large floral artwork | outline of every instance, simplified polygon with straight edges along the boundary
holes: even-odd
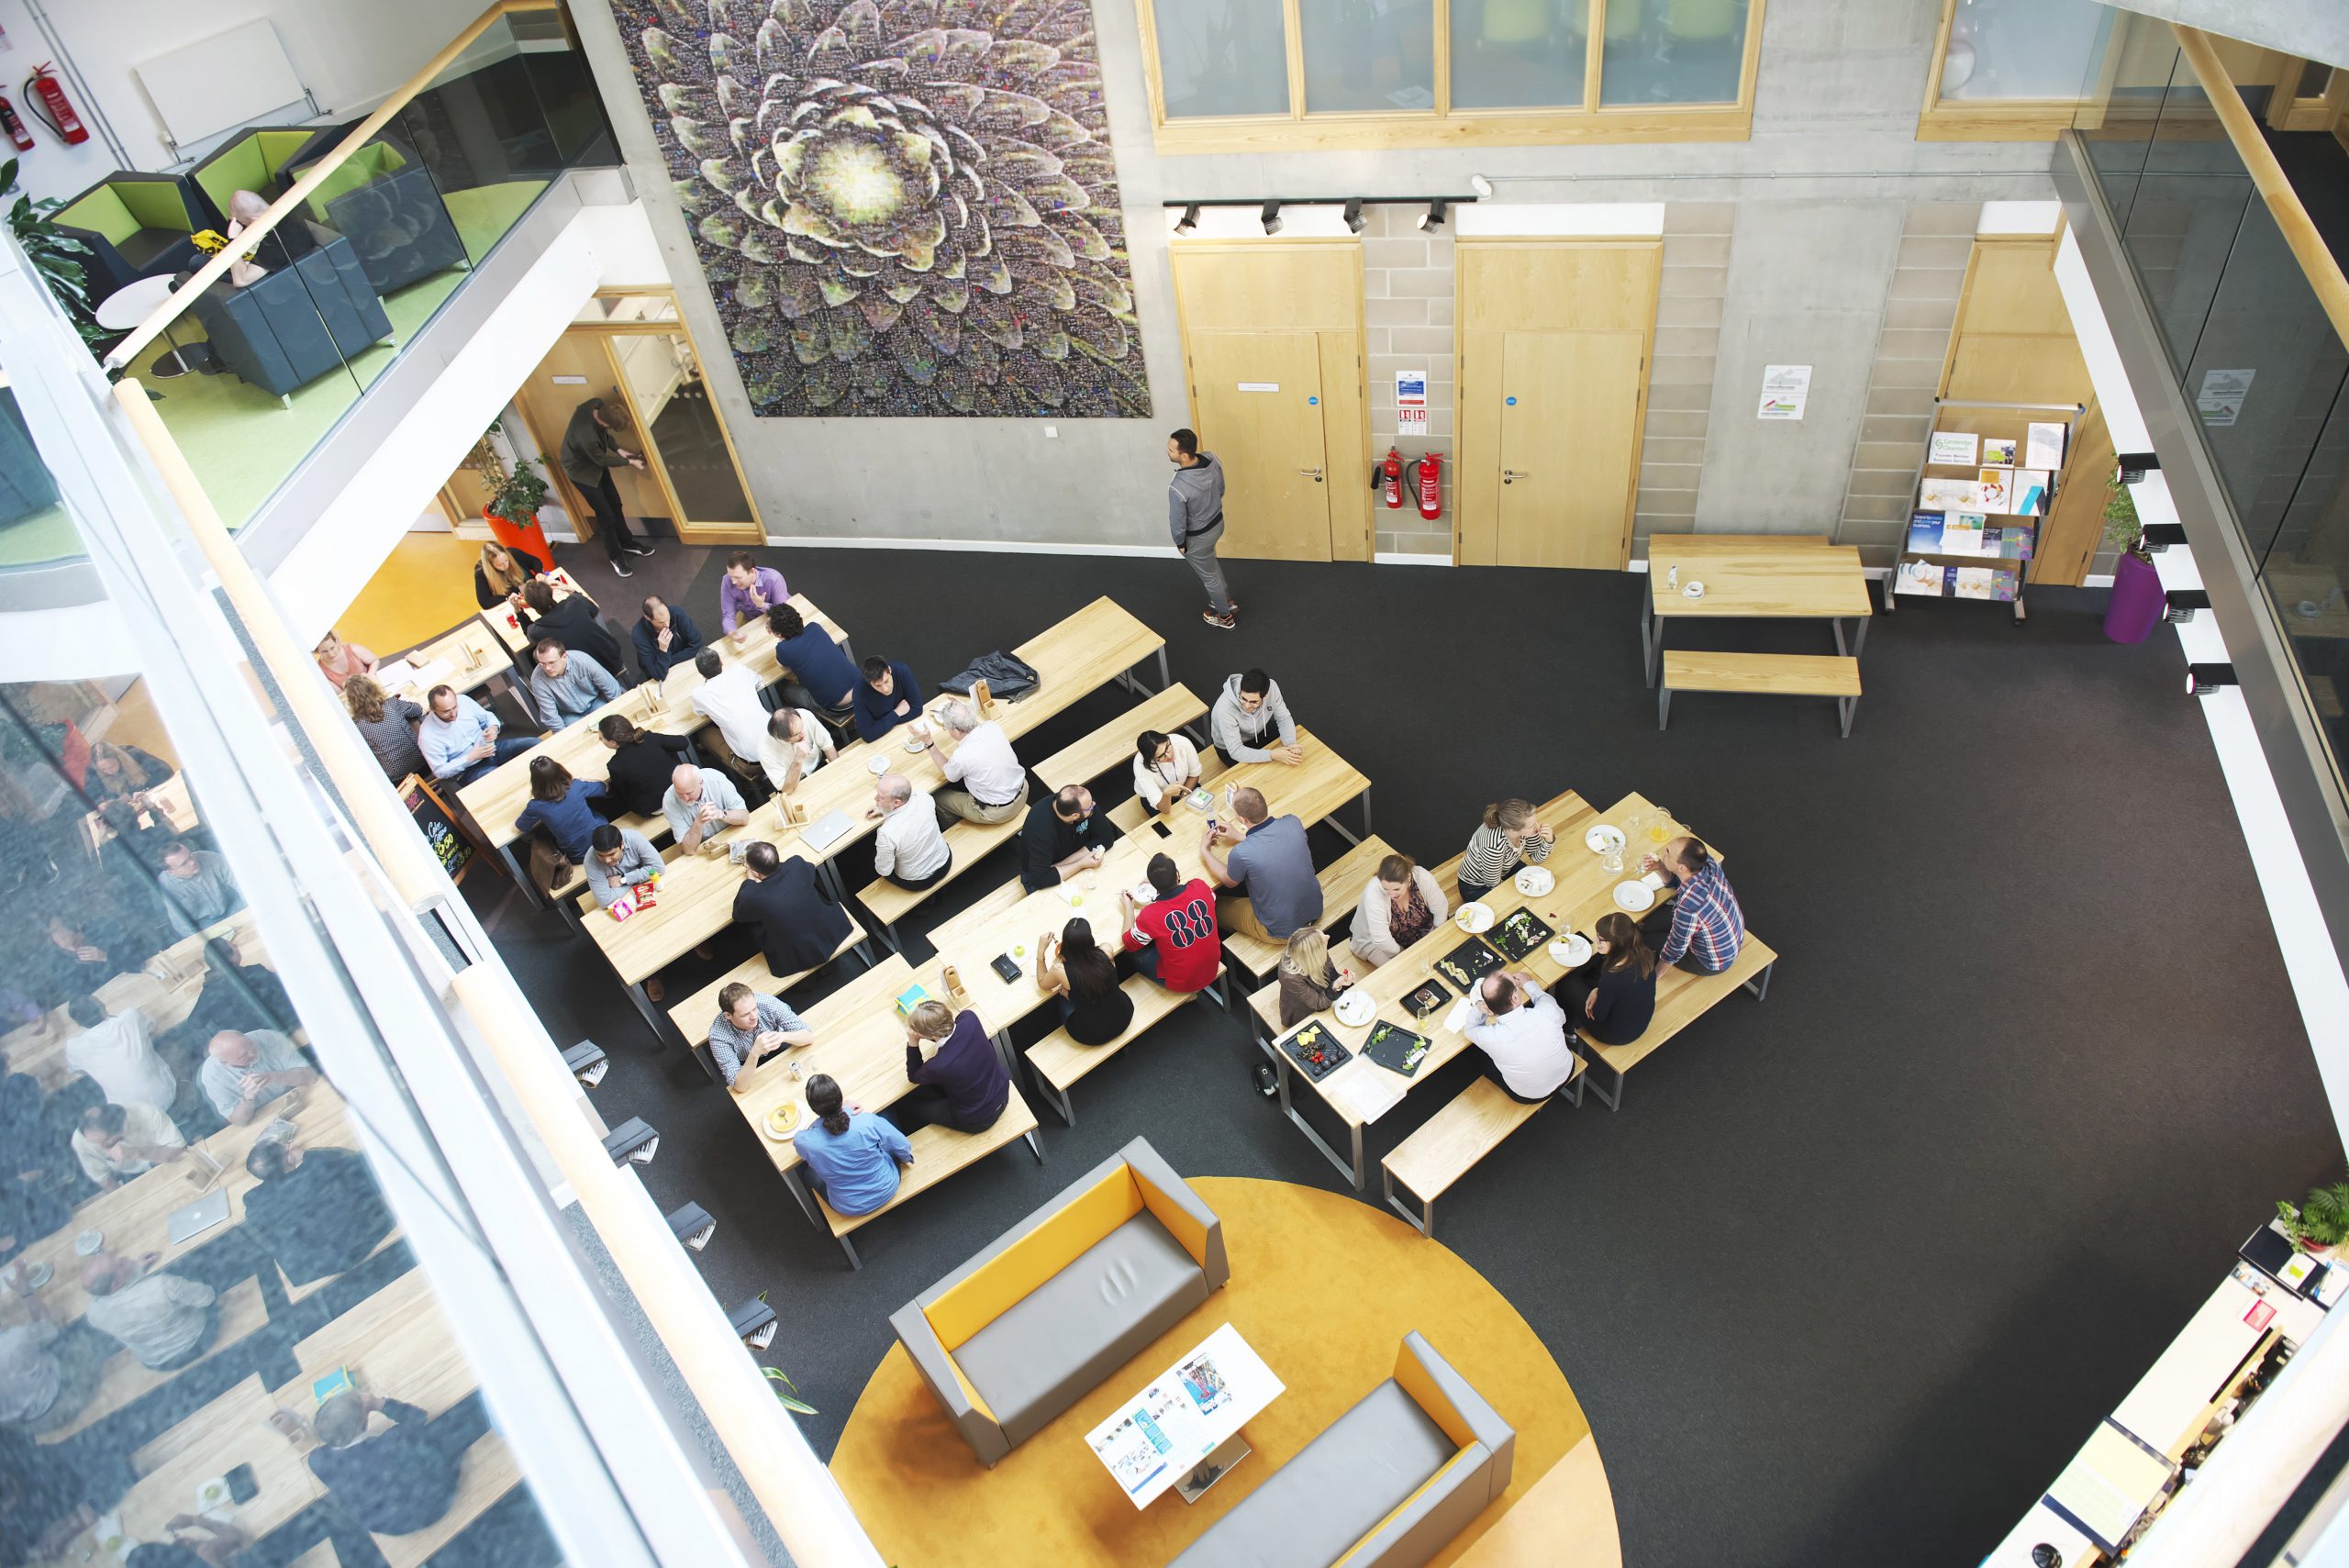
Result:
[[[1088,0],[616,0],[614,8],[755,410],[768,416],[1148,417],[1150,410]]]

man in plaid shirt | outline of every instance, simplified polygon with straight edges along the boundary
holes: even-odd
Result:
[[[1680,891],[1672,904],[1643,921],[1643,933],[1653,941],[1664,920],[1669,919],[1658,953],[1659,962],[1698,973],[1718,973],[1728,969],[1736,958],[1744,939],[1744,924],[1740,905],[1721,869],[1701,842],[1685,835],[1665,844],[1663,856],[1644,856],[1642,871],[1658,871]]]

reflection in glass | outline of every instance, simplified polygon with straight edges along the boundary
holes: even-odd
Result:
[[[28,566],[80,558],[84,552],[78,534],[61,504],[55,483],[39,456],[13,391],[0,376],[0,568]]]
[[[1585,98],[1588,0],[1453,0],[1451,9],[1451,104],[1455,108],[1583,106]]]
[[[664,322],[678,320],[678,310],[674,298],[665,295],[634,294],[598,294],[584,305],[573,319],[580,324],[619,322]]]
[[[1429,0],[1300,0],[1299,13],[1306,78],[1307,112],[1431,111],[1434,107],[1432,6]]]
[[[1154,0],[1155,38],[1167,119],[1223,116],[1285,115],[1289,110],[1283,7],[1264,0]]]
[[[1600,103],[1607,106],[1681,104],[1731,104],[1738,99],[1748,15],[1747,0],[1609,0],[1606,7]]]
[[[2110,29],[2114,10],[2096,0],[1965,0],[1954,14],[1940,83],[1940,97],[1951,101],[2069,100],[2078,97]]]
[[[2274,548],[2267,554],[2261,575],[2310,689],[2320,726],[2338,759],[2349,739],[2342,697],[2349,684],[2349,592],[2344,592],[2344,571],[2349,571],[2349,395],[2336,395],[2288,508]]]

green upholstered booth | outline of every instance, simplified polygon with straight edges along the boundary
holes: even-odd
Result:
[[[217,149],[192,170],[189,176],[206,206],[212,223],[225,233],[231,199],[238,190],[250,190],[273,203],[293,181],[292,166],[313,157],[332,143],[318,144],[320,137],[332,134],[302,126],[250,128]]]
[[[93,305],[145,277],[178,272],[195,263],[199,254],[192,239],[195,232],[208,226],[186,183],[175,176],[117,172],[72,198],[55,215],[59,228],[91,249],[85,263]]]

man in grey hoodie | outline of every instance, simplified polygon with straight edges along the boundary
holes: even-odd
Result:
[[[1210,710],[1210,735],[1216,748],[1229,763],[1272,762],[1293,765],[1303,759],[1295,724],[1275,683],[1260,668],[1230,676]]]
[[[1198,577],[1209,601],[1202,618],[1209,625],[1229,630],[1236,626],[1237,601],[1231,599],[1214,549],[1223,533],[1224,472],[1213,453],[1200,451],[1197,433],[1186,428],[1174,431],[1167,440],[1167,455],[1176,467],[1170,486],[1170,533],[1173,543]]]

